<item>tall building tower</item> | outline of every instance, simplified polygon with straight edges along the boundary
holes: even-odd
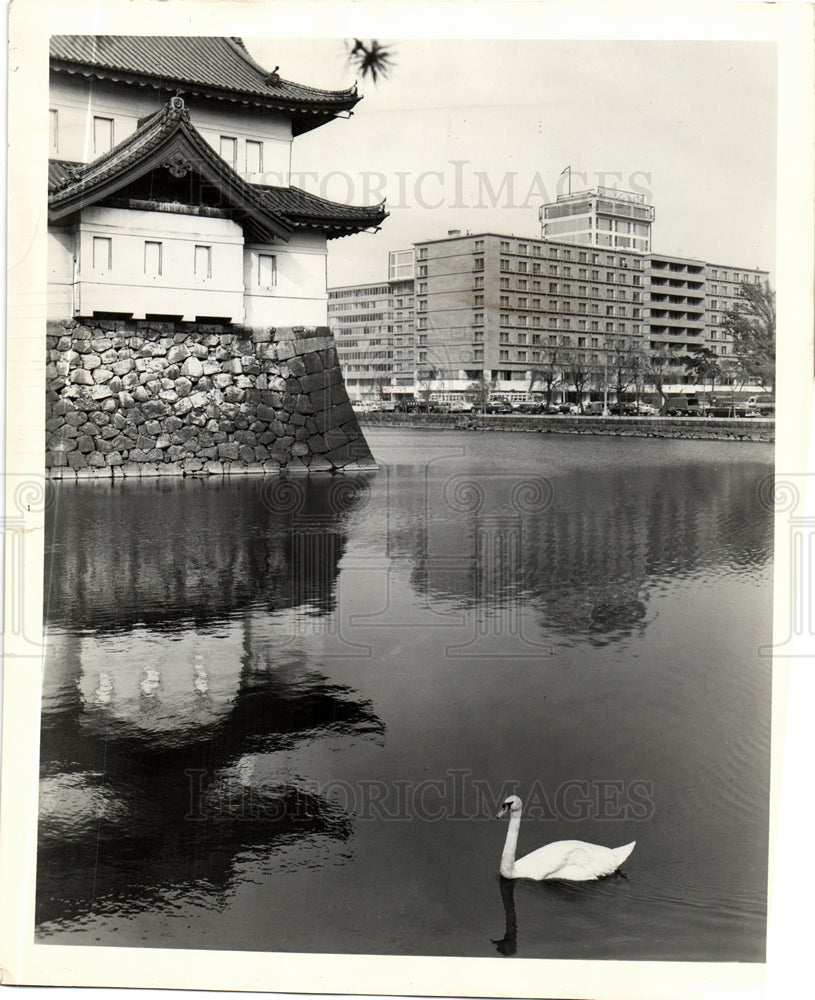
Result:
[[[654,219],[654,208],[646,204],[644,195],[603,187],[559,196],[555,202],[542,205],[539,211],[542,239],[585,245],[649,252],[651,248],[651,224]]]

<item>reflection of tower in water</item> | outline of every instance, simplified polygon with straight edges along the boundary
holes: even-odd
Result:
[[[339,561],[347,541],[342,519],[353,511],[353,498],[343,508],[327,503],[327,490],[316,483],[303,484],[303,506],[297,511],[271,511],[258,495],[258,484],[240,484],[241,504],[215,504],[205,483],[177,503],[173,491],[140,489],[118,495],[67,490],[49,527],[49,569],[54,582],[43,694],[37,920],[40,925],[120,907],[131,912],[188,891],[226,892],[237,860],[257,855],[273,867],[290,851],[316,851],[348,840],[351,818],[321,795],[316,783],[280,768],[285,754],[304,741],[367,739],[383,730],[368,701],[316,670],[287,629],[305,600],[309,615],[326,617],[333,608]],[[152,524],[154,535],[146,545],[124,545],[127,585],[114,574],[117,549],[110,549],[122,502],[137,523]],[[181,560],[163,580],[159,603],[150,587],[172,559]],[[84,514],[99,530],[80,534],[77,522]],[[182,507],[188,524],[183,540],[177,537]],[[86,541],[84,556],[65,539]],[[201,531],[188,529],[197,514]],[[308,523],[308,531],[298,529],[298,517]]]

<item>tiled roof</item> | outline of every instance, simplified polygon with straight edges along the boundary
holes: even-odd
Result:
[[[74,35],[61,35],[50,38],[51,69],[122,82],[138,82],[169,92],[179,89],[187,96],[201,95],[292,112],[294,133],[299,134],[324,123],[343,111],[349,111],[360,99],[355,88],[341,91],[328,91],[292,82],[259,66],[249,54],[241,40],[227,37]]]
[[[183,102],[176,98],[149,118],[133,133],[95,161],[66,171],[63,160],[61,166],[49,172],[49,216],[55,221],[113,194],[132,181],[157,168],[166,167],[180,177],[190,170],[197,171],[221,191],[221,195],[244,219],[253,238],[265,241],[275,236],[287,239],[292,230],[265,202],[260,191],[243,180],[209,145],[191,124]]]
[[[264,198],[274,211],[292,225],[301,227],[314,226],[331,230],[344,230],[355,232],[367,227],[378,227],[388,215],[383,202],[373,206],[356,206],[333,202],[310,193],[295,186],[287,187],[256,185],[264,194]]]
[[[259,239],[271,233],[286,239],[293,228],[323,228],[330,237],[346,235],[380,225],[387,215],[383,203],[375,206],[350,206],[324,199],[298,188],[248,184],[206,142],[191,124],[186,110],[173,110],[169,105],[145,121],[139,129],[101,157],[89,164],[58,160],[49,160],[49,208],[55,220],[117,192],[132,180],[157,167],[178,165],[181,169],[195,168],[205,171],[209,180],[221,187],[227,203],[236,206],[249,223],[250,232],[260,224]]]

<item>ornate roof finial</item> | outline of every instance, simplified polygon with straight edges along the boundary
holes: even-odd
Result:
[[[278,71],[280,67],[276,66],[273,71],[266,76],[265,82],[267,86],[279,84],[280,78]]]

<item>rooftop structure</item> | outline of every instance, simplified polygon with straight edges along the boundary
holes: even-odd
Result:
[[[644,195],[600,186],[595,189],[560,195],[555,202],[542,205],[539,211],[543,239],[577,244],[648,252],[651,246],[651,225],[654,219],[654,208],[646,204]]]

